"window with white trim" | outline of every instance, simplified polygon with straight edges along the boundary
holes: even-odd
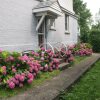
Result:
[[[48,25],[50,30],[55,30],[55,18],[52,18],[48,19]]]
[[[55,19],[51,19],[51,29],[55,29]]]

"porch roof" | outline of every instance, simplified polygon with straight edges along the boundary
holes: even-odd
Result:
[[[44,1],[39,3],[36,7],[33,8],[33,13],[37,14],[38,13],[47,13],[48,14],[49,13],[53,15],[53,14],[57,16],[63,15],[62,14],[62,9],[61,11],[60,6],[57,0],[52,1],[50,0],[46,1]]]

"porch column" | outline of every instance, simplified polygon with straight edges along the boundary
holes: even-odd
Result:
[[[40,20],[37,25],[36,30],[37,32],[40,27],[42,23],[45,18],[46,15],[45,14],[43,15],[42,16]]]

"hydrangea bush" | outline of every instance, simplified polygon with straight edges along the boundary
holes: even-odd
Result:
[[[57,49],[54,55],[54,58],[60,58],[66,60],[64,61],[70,63],[74,61],[74,57],[71,50],[70,49],[66,50],[63,48],[62,47],[60,51],[57,51]]]
[[[10,53],[6,51],[2,51],[1,53],[0,51],[0,85],[3,85],[10,88],[11,89],[15,88],[16,86],[23,87],[24,83],[28,83],[28,84],[32,83],[33,80],[40,70],[41,66],[38,60],[36,60],[32,57],[26,55],[22,56],[18,53],[16,52]]]
[[[73,55],[84,56],[88,56],[92,55],[93,51],[92,50],[92,46],[90,44],[86,43],[80,43],[82,44],[78,44],[70,46],[68,48],[72,53]]]
[[[30,53],[30,56],[34,57],[35,59],[40,61],[41,67],[41,71],[46,71],[44,72],[49,71],[53,71],[54,69],[58,69],[59,65],[59,61],[58,60],[53,58],[54,52],[53,54],[52,50],[48,49],[49,50],[45,50],[44,48],[42,48],[36,52],[34,52],[34,51]]]

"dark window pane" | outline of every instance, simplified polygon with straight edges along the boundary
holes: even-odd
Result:
[[[68,30],[68,15],[65,14],[65,30]]]

